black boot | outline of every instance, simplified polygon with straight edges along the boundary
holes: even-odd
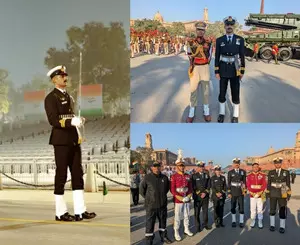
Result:
[[[274,226],[270,226],[270,231],[273,231],[271,232],[275,231],[275,227]]]
[[[145,239],[145,244],[148,245],[153,245],[154,235],[150,236],[146,236]]]
[[[215,221],[216,228],[220,228],[220,219],[218,217]]]
[[[231,121],[233,123],[238,123],[238,118],[237,117],[233,117]]]
[[[80,221],[84,219],[91,219],[96,217],[96,214],[94,212],[90,213],[86,211],[87,212],[85,212],[80,215],[75,215],[75,221]]]
[[[161,238],[161,242],[168,244],[174,243],[168,238],[167,234],[167,230],[164,231],[159,231],[160,236]]]
[[[225,225],[223,223],[223,219],[220,220],[220,225],[221,227],[225,227]]]
[[[285,229],[281,227],[279,229],[280,234],[281,233],[285,233]]]
[[[225,115],[220,114],[218,118],[218,122],[221,123],[225,122],[224,121],[224,119]]]
[[[76,218],[72,215],[70,215],[67,211],[66,213],[59,217],[57,215],[55,218],[56,221],[64,221],[68,222],[76,220],[74,219]]]

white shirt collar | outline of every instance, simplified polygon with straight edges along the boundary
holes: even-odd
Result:
[[[56,89],[57,89],[63,93],[67,93],[65,92],[67,91],[60,88],[56,87]]]

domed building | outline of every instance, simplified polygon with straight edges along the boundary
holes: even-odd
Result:
[[[153,20],[155,20],[159,22],[165,27],[171,26],[173,22],[179,22],[183,23],[187,32],[194,32],[195,30],[195,24],[200,21],[204,21],[205,23],[209,24],[208,13],[208,8],[204,8],[203,19],[201,20],[183,21],[177,21],[169,22],[165,22],[164,18],[159,11],[156,12],[153,18]],[[133,27],[136,20],[135,19],[131,19],[130,22],[130,26]]]

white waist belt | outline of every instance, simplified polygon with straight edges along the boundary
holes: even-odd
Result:
[[[261,185],[251,185],[251,188],[254,189],[259,189],[263,186]]]
[[[180,193],[186,193],[188,190],[188,188],[186,187],[182,188],[176,188],[176,191]]]
[[[277,188],[281,188],[283,184],[284,183],[271,183],[271,186]]]
[[[241,183],[233,182],[232,181],[231,186],[240,187],[241,185]]]
[[[226,62],[231,62],[231,63],[235,62],[235,58],[233,57],[222,57],[221,55],[220,59],[221,61]]]

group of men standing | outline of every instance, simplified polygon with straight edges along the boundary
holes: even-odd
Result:
[[[185,38],[171,36],[167,34],[156,33],[152,34],[142,33],[138,33],[133,31],[131,34],[130,46],[131,52],[131,58],[134,58],[136,54],[143,52],[147,54],[152,54],[159,55],[163,54],[167,55],[171,53],[178,54],[182,51],[183,46],[184,46],[186,41]]]
[[[284,234],[287,209],[287,202],[291,196],[290,176],[288,171],[282,168],[283,158],[277,158],[273,159],[275,170],[271,170],[267,175],[260,171],[259,163],[256,162],[252,164],[252,172],[247,175],[246,171],[240,168],[240,158],[234,158],[232,162],[233,168],[228,172],[227,179],[221,173],[221,168],[218,164],[214,168],[214,175],[210,176],[209,172],[205,168],[205,162],[198,162],[196,172],[192,175],[185,173],[185,163],[183,159],[176,160],[176,173],[172,175],[170,181],[160,170],[161,164],[156,162],[151,167],[152,173],[146,175],[140,185],[140,194],[145,198],[146,218],[146,244],[153,244],[154,234],[154,225],[157,216],[159,223],[159,230],[162,242],[172,243],[171,239],[168,237],[166,228],[167,214],[167,195],[169,191],[172,193],[174,204],[174,236],[176,241],[182,241],[182,236],[180,232],[181,221],[183,218],[184,234],[188,236],[193,236],[194,234],[190,229],[190,212],[192,199],[194,202],[194,213],[196,232],[201,232],[203,228],[209,230],[213,228],[209,225],[208,212],[209,200],[211,199],[213,203],[214,215],[214,220],[216,228],[224,227],[223,217],[224,215],[224,208],[226,200],[230,200],[231,206],[232,227],[237,227],[236,207],[238,206],[239,217],[238,224],[242,229],[245,223],[244,214],[244,199],[246,194],[250,193],[250,204],[251,222],[250,226],[254,228],[256,224],[256,218],[258,218],[258,228],[263,229],[263,208],[266,197],[270,199],[270,231],[275,231],[275,217],[278,204],[280,223],[279,232]],[[200,213],[202,209],[202,225],[200,219]]]

